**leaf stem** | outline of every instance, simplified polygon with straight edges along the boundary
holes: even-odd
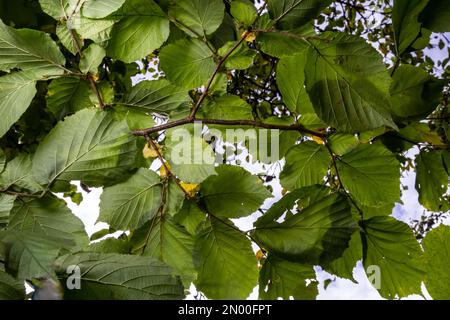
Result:
[[[247,37],[250,33],[250,31],[246,31],[236,43],[221,59],[217,65],[204,90],[202,94],[196,103],[190,114],[187,119],[191,120],[195,120],[195,117],[201,105],[207,96],[209,92],[211,86],[215,78],[219,72],[222,66],[225,62],[230,56],[242,43]]]
[[[363,212],[356,202],[351,196],[345,188],[342,182],[339,171],[338,170],[337,164],[337,160],[336,156],[329,145],[328,141],[324,140],[324,144],[328,151],[332,159],[332,163],[334,170],[335,170],[337,179],[338,179],[339,187],[350,201],[353,205],[358,211],[361,217],[362,219],[363,217]]]
[[[88,73],[87,78],[89,83],[98,100],[100,109],[103,110],[106,108],[102,95],[97,86],[95,81],[92,76]],[[75,48],[81,59],[82,55],[81,44],[80,44],[76,33],[74,29],[69,29]]]
[[[187,198],[191,198],[189,194],[183,187],[167,165],[166,162],[163,157],[155,142],[148,136],[150,135],[145,135],[145,137],[148,143],[155,151],[159,160],[164,168],[166,173],[169,178],[171,178],[185,195]]]

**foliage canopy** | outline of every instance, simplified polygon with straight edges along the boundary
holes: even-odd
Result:
[[[290,298],[315,299],[318,290],[313,267],[318,265],[340,277],[351,278],[356,261],[362,260],[364,267],[379,266],[381,274],[379,292],[383,297],[393,299],[421,293],[422,281],[433,298],[450,299],[449,227],[443,225],[433,230],[416,230],[390,216],[396,203],[402,202],[401,174],[414,169],[420,205],[441,217],[450,210],[448,185],[450,171],[449,118],[450,43],[433,44],[433,39],[450,30],[450,4],[448,0],[328,0],[272,0],[260,3],[247,0],[19,0],[0,3],[0,299],[24,299],[24,280],[48,276],[65,283],[67,266],[78,265],[81,270],[81,290],[65,290],[65,299],[177,299],[185,297],[191,283],[209,299],[246,299],[258,284],[260,299]],[[177,148],[175,129],[183,127],[192,137],[185,145],[200,144],[202,153],[212,155],[218,143],[207,131],[233,129],[280,130],[278,160],[284,159],[284,166],[278,176],[283,192],[272,190],[273,176],[267,172],[280,162],[264,164],[265,172],[255,175],[236,164],[235,158],[227,158],[221,163],[177,163],[170,153]],[[80,181],[82,188],[102,187],[99,221],[108,223],[110,227],[88,237],[83,224],[56,195],[63,194],[78,203],[83,200],[72,182]],[[262,213],[251,230],[241,231],[232,221],[258,212]],[[449,52],[444,60],[431,59],[424,50],[436,46]],[[204,134],[195,137],[193,123],[201,120]],[[265,161],[256,150],[250,150],[251,159]],[[413,162],[406,154],[412,148],[417,154]],[[107,236],[119,230],[123,233],[116,239]],[[135,83],[142,74],[153,79]],[[231,146],[244,141],[227,141]]]

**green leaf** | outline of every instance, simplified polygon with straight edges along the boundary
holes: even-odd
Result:
[[[102,241],[91,244],[85,251],[99,253],[106,253],[127,254],[131,254],[131,245],[128,240],[111,238],[107,238]]]
[[[254,212],[263,204],[264,200],[271,196],[269,192],[264,186],[262,182],[258,177],[254,176],[244,169],[240,167],[228,165],[220,165],[216,170],[218,175],[210,177],[203,182],[201,190],[202,198],[206,205],[208,211],[218,216],[230,218],[234,218],[247,216]]]
[[[68,24],[66,21],[59,21],[56,28],[56,34],[61,42],[65,48],[69,50],[73,55],[77,55],[77,49],[75,45],[74,39]],[[80,37],[76,30],[72,29],[75,35],[80,43],[83,43],[83,41]]]
[[[315,112],[305,88],[305,75],[304,70],[306,66],[306,49],[303,52],[292,56],[283,57],[277,64],[276,78],[278,87],[281,93],[284,104],[288,107],[290,111],[299,114],[315,114]]]
[[[421,24],[418,20],[419,15],[428,4],[429,0],[395,0],[394,3],[392,15],[392,19],[395,36],[395,40],[397,48],[397,54],[402,55],[417,38],[421,29]]]
[[[151,258],[138,256],[113,254],[83,253],[61,257],[56,263],[57,272],[63,279],[67,277],[66,268],[71,265],[77,265],[81,271],[81,290],[66,290],[64,298],[69,300],[73,299],[77,300],[81,299],[122,300],[167,300],[182,299],[184,296],[183,291],[183,287],[179,279],[173,276],[171,268],[164,264]]]
[[[425,276],[422,265],[423,255],[420,247],[409,226],[390,217],[374,217],[364,222],[365,235],[364,258],[363,262],[366,270],[370,266],[379,266],[380,286],[379,291],[382,296],[389,299],[393,299],[397,296],[400,298],[413,294],[421,292],[421,283]]]
[[[175,19],[178,23],[180,28],[185,31],[188,35],[196,37],[200,36],[209,35],[216,31],[221,24],[224,18],[225,7],[222,0],[177,0],[169,9],[169,15]]]
[[[266,226],[277,220],[286,218],[295,214],[304,208],[308,207],[312,203],[318,202],[322,199],[330,195],[331,190],[322,186],[315,186],[307,187],[290,192],[283,196],[279,201],[272,205],[268,211],[254,223],[257,228]],[[300,206],[300,207],[294,205],[296,204]]]
[[[136,145],[135,138],[130,135],[127,124],[123,121],[115,122],[112,114],[91,109],[85,109],[59,123],[40,144],[33,159],[33,175],[40,184],[50,184],[56,181],[63,181],[82,180],[86,185],[96,186],[107,184],[112,184],[114,180],[121,179],[134,166],[136,151]]]
[[[120,9],[120,7],[124,4],[125,0],[84,0],[85,2],[82,8],[82,13],[85,17],[97,19],[104,18]]]
[[[4,236],[0,236],[0,248],[4,253],[6,263],[5,267],[8,273],[16,275],[20,280],[42,277],[51,277],[54,273],[52,267],[53,263],[60,251],[58,244],[45,238],[40,234],[28,231],[24,232],[12,230],[8,230]]]
[[[85,39],[89,39],[102,46],[106,48],[109,40],[111,39],[111,34],[113,27],[121,18],[113,16],[100,20],[96,19],[91,19],[81,16],[79,21],[79,25],[77,31],[81,37]]]
[[[7,224],[10,218],[10,212],[13,207],[16,196],[7,194],[6,193],[2,193],[1,195],[0,193],[0,229]]]
[[[361,236],[359,232],[355,232],[352,236],[348,246],[343,253],[341,257],[333,261],[327,269],[327,271],[339,277],[347,279],[353,279],[353,270],[356,266],[357,262],[362,259],[362,247]]]
[[[54,76],[60,75],[64,73],[64,67],[66,60],[56,44],[47,33],[29,29],[23,29],[17,30],[7,26],[0,19],[0,56],[2,57],[0,61],[0,70],[7,71],[17,68],[28,72],[29,78],[39,79],[43,77]]]
[[[421,119],[431,113],[439,105],[444,82],[437,79],[421,68],[408,65],[401,65],[394,74],[390,91],[392,98],[392,114],[401,118],[414,118]]]
[[[6,157],[3,150],[1,148],[0,150],[0,173],[2,173],[5,168],[6,164]]]
[[[190,200],[185,199],[182,207],[178,213],[174,217],[174,221],[182,226],[192,235],[196,235],[200,225],[206,220],[206,214],[199,208],[198,204]]]
[[[241,23],[244,27],[248,27],[254,23],[258,16],[258,12],[253,3],[248,0],[234,0],[231,4],[230,12],[235,19]]]
[[[305,72],[306,76],[306,88],[318,116],[326,123],[343,132],[352,133],[388,126],[392,128],[397,128],[390,115],[389,88],[391,80],[381,57],[378,52],[361,38],[343,34],[334,34],[334,39],[329,41],[316,43],[309,53]]]
[[[229,55],[225,62],[225,66],[229,69],[244,70],[250,67],[253,63],[253,61],[256,55],[255,51],[249,49],[245,43],[243,43]],[[220,56],[224,56],[233,48],[236,43],[233,41],[227,43],[220,48],[218,52]]]
[[[168,114],[172,111],[182,108],[187,109],[187,105],[192,101],[189,96],[187,90],[175,86],[165,79],[161,79],[156,81],[142,81],[131,89],[131,91],[122,104],[128,107],[144,112],[152,112],[164,114]]]
[[[184,201],[186,197],[185,193],[181,189],[173,179],[169,179],[166,183],[167,184],[165,197],[164,210],[164,214],[168,215],[173,217],[176,214],[181,210]]]
[[[266,300],[274,300],[281,298],[288,300],[292,297],[297,300],[314,300],[318,293],[317,282],[312,282],[307,285],[307,280],[315,279],[316,277],[315,272],[312,265],[307,265],[283,260],[275,256],[270,255],[265,261],[260,272],[259,285],[259,298]]]
[[[360,141],[357,136],[352,134],[347,134],[337,133],[332,135],[327,139],[330,147],[334,154],[341,156],[351,151],[360,145]]]
[[[141,168],[126,181],[104,189],[101,196],[99,221],[107,222],[112,227],[119,230],[126,230],[139,228],[145,223],[156,215],[161,205],[161,196],[162,188],[160,178],[153,172],[147,169]]]
[[[428,5],[422,13],[420,19],[423,23],[424,27],[433,31],[434,32],[450,32],[450,8],[449,4],[447,0],[430,0]]]
[[[130,63],[151,54],[155,50],[160,48],[167,39],[169,35],[169,22],[164,13],[153,0],[132,0],[126,2],[122,9],[118,12],[118,16],[123,17],[120,21],[114,25],[111,34],[111,38],[108,43],[107,50],[108,56]]]
[[[189,90],[195,88],[202,86],[212,75],[216,67],[211,52],[205,44],[199,40],[193,39],[189,40],[180,40],[168,45],[161,50],[160,57],[160,65],[168,80],[176,85]]]
[[[443,151],[422,151],[416,158],[416,182],[415,187],[419,194],[419,202],[430,211],[446,211],[450,209],[450,206],[447,192],[449,187],[449,176],[444,165],[444,157],[450,152],[442,150]]]
[[[75,15],[80,11],[81,7],[86,1],[90,2],[94,2],[98,0],[79,0],[81,1],[75,0],[39,0],[40,5],[43,11],[55,19],[58,20],[66,19],[72,17],[75,13]]]
[[[369,206],[361,204],[359,204],[359,206],[363,213],[365,219],[368,219],[377,216],[389,216],[392,214],[396,204],[392,202],[393,203],[387,203],[380,206]]]
[[[257,284],[258,274],[257,261],[252,249],[250,241],[242,234],[230,226],[232,222],[228,220],[223,222],[215,219],[198,235],[195,244],[196,259],[198,276],[195,282],[196,287],[201,291],[210,299],[246,299]]]
[[[286,155],[286,163],[280,175],[280,181],[282,186],[288,190],[292,190],[316,184],[322,184],[331,162],[331,158],[325,146],[316,143],[311,141],[307,141],[291,148]]]
[[[341,256],[344,251],[348,246],[352,233],[356,230],[356,225],[352,218],[351,209],[345,196],[339,193],[324,195],[328,192],[326,188],[313,187],[300,189],[295,193],[299,198],[291,196],[287,199],[293,200],[289,205],[296,213],[287,213],[283,223],[262,217],[264,222],[259,222],[252,236],[270,252],[289,260],[311,264],[325,265]],[[317,192],[319,195],[309,196],[312,192]],[[297,204],[299,208],[293,208]],[[283,206],[287,203],[283,202]]]
[[[275,32],[270,32],[259,33],[257,36],[257,41],[261,46],[261,50],[265,53],[274,57],[280,58],[285,57],[296,55],[309,48],[308,43],[303,40],[302,36],[307,36],[312,35],[316,36],[313,28],[308,26],[307,30],[294,31],[289,33],[289,37],[287,34]]]
[[[432,124],[415,122],[403,128],[398,132],[399,136],[400,136],[406,139],[417,143],[422,142],[426,142],[435,146],[443,147],[444,149],[445,144],[441,137]]]
[[[332,2],[328,0],[272,0],[268,2],[268,9],[270,16],[281,29],[293,29],[304,25],[318,15],[321,10],[328,6]]]
[[[106,54],[106,52],[104,48],[94,43],[87,48],[87,49],[83,51],[79,66],[81,71],[86,74],[86,73],[97,74],[98,72],[98,67],[101,63]]]
[[[316,113],[309,113],[302,115],[299,120],[299,123],[305,127],[306,128],[315,130],[316,129],[325,129],[327,126],[317,115]]]
[[[145,128],[149,128],[155,126],[155,121],[152,116],[144,112],[139,111],[135,109],[133,109],[119,105],[114,108],[116,118],[120,121],[125,119],[127,123],[130,130],[135,130]],[[139,145],[138,144],[139,153],[141,154],[140,144],[142,144],[142,148],[146,142],[143,138],[142,140],[138,141]]]
[[[362,132],[358,134],[359,141],[364,144],[372,142],[374,139],[384,134],[388,131],[385,127],[381,127],[379,128],[367,131]]]
[[[171,167],[171,171],[181,180],[188,183],[200,183],[210,176],[216,174],[214,162],[215,158],[212,148],[205,141],[202,137],[202,125],[195,124],[193,130],[182,128],[172,129],[166,132],[165,156]]]
[[[42,198],[24,200],[16,202],[10,214],[10,221],[8,226],[8,230],[15,230],[23,232],[32,232],[37,235],[42,234],[47,239],[54,242],[61,248],[76,249],[80,249],[88,245],[88,238],[83,224],[81,220],[74,216],[67,206],[64,200],[59,199],[54,196],[47,195]]]
[[[0,185],[3,190],[8,189],[12,187],[20,190],[24,189],[28,190],[32,192],[37,192],[42,190],[42,188],[34,179],[31,172],[32,166],[31,156],[26,154],[20,154],[14,158],[14,159],[7,163],[6,169],[2,173],[0,176]]]
[[[173,268],[175,274],[181,276],[185,285],[189,286],[191,282],[195,279],[196,273],[193,257],[194,241],[193,236],[186,231],[183,227],[174,223],[172,218],[165,216],[162,217],[158,216],[150,221],[140,229],[135,232],[131,241],[133,245],[133,251],[138,252],[143,256],[149,256],[165,263]]]
[[[31,78],[24,72],[17,72],[0,77],[0,137],[2,137],[20,118],[27,109],[32,101],[36,93],[36,84],[33,78]]]
[[[245,101],[238,96],[228,94],[223,96],[218,97],[206,100],[199,112],[199,118],[213,119],[230,120],[250,120],[254,119],[252,112],[252,107]],[[219,128],[224,128],[224,126],[220,126],[208,125],[208,127]]]
[[[70,78],[66,77],[53,80],[48,87],[47,98],[47,108],[60,120],[66,116],[76,112],[93,106],[91,99],[91,92],[88,83],[84,80],[77,78]]]
[[[450,297],[450,279],[449,275],[446,271],[450,263],[450,227],[442,225],[437,228],[429,232],[423,240],[422,244],[425,252],[424,254],[426,273],[425,283],[427,290],[434,299],[443,300],[448,300]]]
[[[25,300],[25,288],[23,282],[14,278],[5,272],[0,271],[0,300]]]
[[[381,206],[384,204],[398,202],[400,198],[400,164],[394,155],[387,149],[381,145],[362,145],[340,158],[336,165],[342,182],[345,189],[361,203],[370,206]]]

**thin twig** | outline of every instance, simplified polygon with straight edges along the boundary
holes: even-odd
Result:
[[[205,35],[202,35],[197,32],[196,31],[180,21],[174,18],[172,18],[168,19],[178,27],[180,26],[186,29],[192,33],[203,42],[207,45],[210,51],[215,55],[217,54],[217,51],[211,43],[206,37]]]
[[[343,184],[338,170],[336,157],[331,148],[329,145],[328,141],[324,141],[325,146],[327,149],[332,159],[332,164],[336,173],[336,176],[338,180],[339,186],[339,188],[343,191],[347,198],[351,201],[354,206],[358,211],[361,217],[363,218],[363,212],[362,210],[348,192],[345,188]]]
[[[88,80],[92,90],[94,91],[98,100],[100,109],[103,110],[105,109],[105,106],[103,98],[93,78],[89,73],[87,76]],[[74,29],[69,29],[76,50],[80,57],[81,59],[82,55],[81,44],[79,43],[77,35]]]
[[[237,41],[235,45],[223,56],[216,67],[205,88],[202,94],[198,100],[197,101],[188,118],[190,120],[195,120],[195,117],[201,105],[207,96],[209,92],[211,86],[215,78],[219,72],[222,66],[232,53],[240,46],[250,33],[250,31],[246,31],[242,36],[239,41]]]
[[[319,36],[315,36],[313,35],[309,36],[305,35],[301,35],[286,31],[282,31],[275,29],[253,29],[252,32],[257,33],[274,33],[287,37],[299,40],[305,41],[312,40],[316,40],[324,42],[329,42],[329,40]]]
[[[191,198],[190,194],[186,191],[175,176],[167,165],[166,162],[163,157],[155,142],[148,136],[150,135],[145,135],[145,137],[148,143],[155,151],[160,162],[165,170],[167,177],[171,178],[180,189],[183,192],[187,198]]]

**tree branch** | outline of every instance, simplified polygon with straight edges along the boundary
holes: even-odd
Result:
[[[153,133],[180,126],[197,122],[204,124],[218,125],[231,126],[248,126],[269,129],[276,129],[284,131],[297,131],[303,134],[307,134],[318,137],[322,138],[326,138],[327,134],[318,132],[308,129],[303,126],[299,124],[287,125],[282,125],[270,124],[266,123],[256,120],[233,120],[211,119],[199,119],[197,120],[193,119],[185,118],[171,122],[161,125],[146,129],[132,131],[133,135],[138,136],[147,136]]]

